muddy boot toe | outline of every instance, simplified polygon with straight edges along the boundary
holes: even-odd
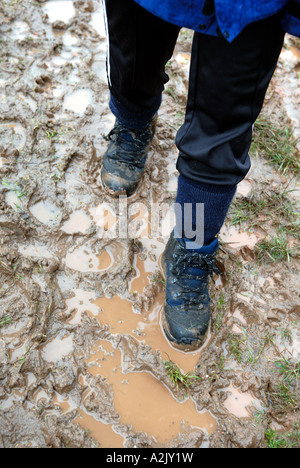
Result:
[[[115,196],[124,195],[131,196],[136,190],[143,174],[147,157],[149,147],[154,135],[156,126],[156,117],[154,117],[148,125],[141,129],[132,129],[125,126],[117,120],[113,129],[106,138],[110,141],[108,148],[103,158],[103,163],[101,173],[101,180],[104,188],[110,195]]]

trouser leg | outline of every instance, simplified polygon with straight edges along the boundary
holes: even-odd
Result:
[[[108,77],[111,96],[110,106],[112,111],[121,122],[129,126],[137,127],[147,124],[156,113],[161,103],[161,95],[168,77],[165,71],[165,65],[172,55],[180,29],[180,28],[164,21],[154,16],[139,6],[132,0],[104,0],[108,31],[109,51],[107,61],[108,67]]]
[[[176,139],[179,155],[177,167],[181,175],[196,182],[218,185],[235,185],[244,178],[250,167],[249,151],[252,135],[252,127],[261,110],[268,85],[274,72],[284,39],[284,32],[280,29],[281,13],[271,18],[250,24],[230,45],[225,39],[196,33],[193,44],[189,86],[189,92],[185,122],[179,131]]]
[[[238,184],[246,175],[250,168],[249,150],[251,143],[253,125],[261,110],[269,83],[274,72],[284,39],[284,34],[280,27],[281,14],[253,24],[246,28],[231,45],[221,38],[195,34],[193,43],[188,100],[185,121],[177,135],[176,141],[179,152],[177,167],[180,173],[176,200],[179,206],[176,213],[177,223],[183,236],[207,244],[218,234],[224,222]],[[196,204],[204,204],[204,220],[197,219]],[[188,213],[187,205],[192,203],[193,211]],[[196,237],[187,235],[187,231],[196,232]],[[182,233],[183,219],[185,226]],[[203,236],[199,235],[200,230]]]

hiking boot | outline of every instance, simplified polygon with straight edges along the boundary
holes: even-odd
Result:
[[[216,238],[209,244],[198,249],[188,250],[185,246],[185,242],[181,239],[175,238],[172,232],[162,258],[162,264],[164,271],[166,282],[166,296],[162,319],[162,327],[167,338],[174,347],[183,351],[192,351],[196,350],[202,346],[205,340],[209,325],[210,319],[210,300],[208,288],[209,277],[213,277],[213,273],[219,273],[215,265],[215,256],[219,247],[218,239]]]
[[[132,129],[121,124],[117,119],[114,127],[106,137],[110,142],[109,146],[103,158],[103,164],[101,174],[102,183],[105,189],[110,195],[115,196],[124,195],[131,196],[135,191],[143,174],[147,156],[148,149],[154,135],[156,126],[156,115],[145,128],[139,129]]]

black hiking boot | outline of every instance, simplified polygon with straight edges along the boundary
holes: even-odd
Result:
[[[155,133],[156,123],[156,115],[149,124],[142,129],[132,129],[122,125],[117,119],[114,127],[106,137],[110,142],[109,146],[103,158],[103,164],[101,174],[101,178],[104,189],[112,196],[126,195],[131,196],[135,191],[143,174],[147,156],[148,149]]]
[[[200,348],[204,343],[208,329],[210,320],[210,300],[208,288],[209,276],[213,277],[214,272],[219,273],[215,265],[215,256],[219,246],[217,237],[209,244],[199,249],[187,250],[183,240],[175,238],[172,232],[162,258],[162,264],[164,271],[166,283],[166,296],[162,319],[162,327],[167,338],[174,347],[183,351],[194,351]]]

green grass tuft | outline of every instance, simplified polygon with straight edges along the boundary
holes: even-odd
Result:
[[[265,118],[261,118],[256,121],[254,128],[252,147],[251,151],[261,154],[273,165],[281,172],[285,174],[285,173],[289,172],[298,177],[300,172],[299,156],[299,152],[297,148],[297,140],[294,135],[294,129],[287,126],[277,127],[271,123]]]

